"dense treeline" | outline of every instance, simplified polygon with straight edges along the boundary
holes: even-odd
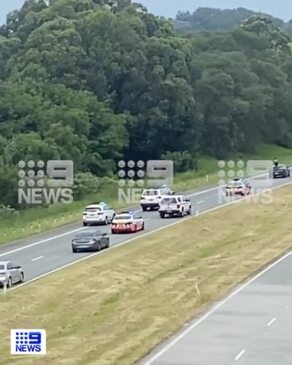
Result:
[[[252,17],[241,27],[231,32],[199,34],[185,37],[177,35],[169,21],[149,14],[145,8],[128,0],[51,0],[50,5],[44,0],[27,0],[21,10],[9,14],[6,25],[0,27],[0,180],[1,202],[14,204],[14,192],[17,187],[17,161],[24,160],[73,159],[77,172],[89,172],[98,176],[109,176],[113,173],[116,161],[122,157],[137,159],[158,158],[166,155],[194,159],[199,152],[223,159],[228,153],[236,151],[251,152],[259,142],[269,142],[292,147],[292,61],[288,38],[266,17]]]
[[[245,8],[225,9],[202,7],[200,7],[192,13],[188,11],[186,12],[178,12],[175,20],[174,25],[177,30],[185,33],[194,32],[225,32],[234,30],[240,26],[243,22],[252,17],[265,17],[271,20],[278,27],[282,30],[291,35],[292,33],[292,20],[286,23],[281,19],[265,14],[253,11]]]

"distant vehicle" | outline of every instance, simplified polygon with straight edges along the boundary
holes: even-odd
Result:
[[[237,178],[235,178],[228,183],[226,187],[226,196],[238,195],[238,194],[243,196],[247,195],[251,193],[251,185],[247,181]]]
[[[10,288],[13,284],[17,283],[21,282],[20,283],[24,281],[24,274],[22,269],[21,266],[9,261],[4,261],[0,262],[0,285],[2,288],[6,284],[7,288]]]
[[[94,203],[86,207],[83,213],[83,225],[85,226],[101,224],[107,225],[108,224],[112,221],[115,215],[115,210],[110,207],[110,206],[103,202],[99,203]]]
[[[182,195],[173,195],[175,196],[168,197],[164,197],[161,201],[159,209],[159,213],[161,218],[165,218],[166,214],[168,216],[177,216],[182,217],[186,215],[191,215],[192,211],[192,208],[191,203],[189,199],[186,199],[186,197]]]
[[[285,178],[290,177],[290,170],[286,165],[282,164],[278,164],[278,166],[273,168],[273,178]]]
[[[145,211],[148,209],[152,210],[157,209],[159,209],[159,205],[161,200],[164,196],[173,195],[174,193],[170,188],[166,187],[162,187],[160,188],[144,189],[142,193],[141,199],[140,203],[143,211]]]
[[[135,213],[127,212],[122,212],[121,214],[117,214],[112,222],[111,229],[112,234],[123,233],[132,233],[144,230],[144,219],[141,217],[137,217]]]
[[[71,243],[73,252],[86,251],[99,251],[105,248],[109,248],[109,238],[107,235],[107,233],[103,233],[97,230],[91,229],[87,229],[89,230],[84,230],[80,232],[73,238]]]

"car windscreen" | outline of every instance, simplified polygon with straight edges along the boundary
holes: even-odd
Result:
[[[131,220],[132,218],[132,216],[128,215],[118,215],[120,216],[116,216],[114,219],[115,221],[120,220]]]
[[[176,204],[177,202],[175,198],[164,198],[161,202],[161,204]]]
[[[5,265],[1,264],[0,266],[0,270],[5,270]]]
[[[148,190],[150,191],[145,191],[143,194],[143,196],[155,196],[159,195],[159,194],[158,190]]]

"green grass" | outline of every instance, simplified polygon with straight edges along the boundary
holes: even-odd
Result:
[[[117,185],[112,183],[102,189],[98,195],[90,196],[81,201],[76,201],[71,204],[59,204],[53,205],[48,208],[35,208],[24,211],[18,215],[14,215],[0,220],[0,244],[39,233],[67,224],[73,223],[81,219],[81,213],[86,205],[95,201],[106,201],[117,209],[129,207],[127,203],[119,203],[117,193]],[[175,176],[173,189],[177,192],[181,192],[186,191],[216,183],[219,180],[217,174],[218,170],[217,161],[211,158],[201,157],[198,162],[198,171],[190,171]],[[292,163],[292,150],[272,145],[263,145],[252,155],[245,155],[241,154],[230,156],[230,159],[237,160],[241,159],[245,160],[250,159],[272,159],[277,156],[280,162],[288,163]]]
[[[266,204],[264,200],[255,204],[252,197],[219,210],[185,220],[174,226],[135,240],[110,251],[105,250],[102,254],[70,267],[0,297],[1,320],[0,365],[128,365],[133,364],[163,340],[183,326],[183,324],[202,312],[207,306],[225,296],[229,290],[263,266],[290,248],[292,240],[291,222],[292,206],[292,187],[288,186],[274,191],[272,204]],[[10,328],[42,328],[47,330],[47,355],[42,357],[10,356]]]

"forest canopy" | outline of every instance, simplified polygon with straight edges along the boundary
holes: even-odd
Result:
[[[199,154],[222,158],[233,152],[252,152],[258,143],[273,143],[292,148],[292,62],[289,36],[269,17],[255,15],[230,31],[183,34],[177,33],[171,21],[152,15],[143,6],[127,0],[50,0],[26,0],[22,8],[10,14],[5,25],[0,28],[0,186],[2,203],[11,203],[11,182],[16,181],[18,160],[72,159],[77,172],[88,172],[97,176],[112,176],[115,162],[122,157],[134,159],[157,159],[170,154],[187,156],[193,159]]]

